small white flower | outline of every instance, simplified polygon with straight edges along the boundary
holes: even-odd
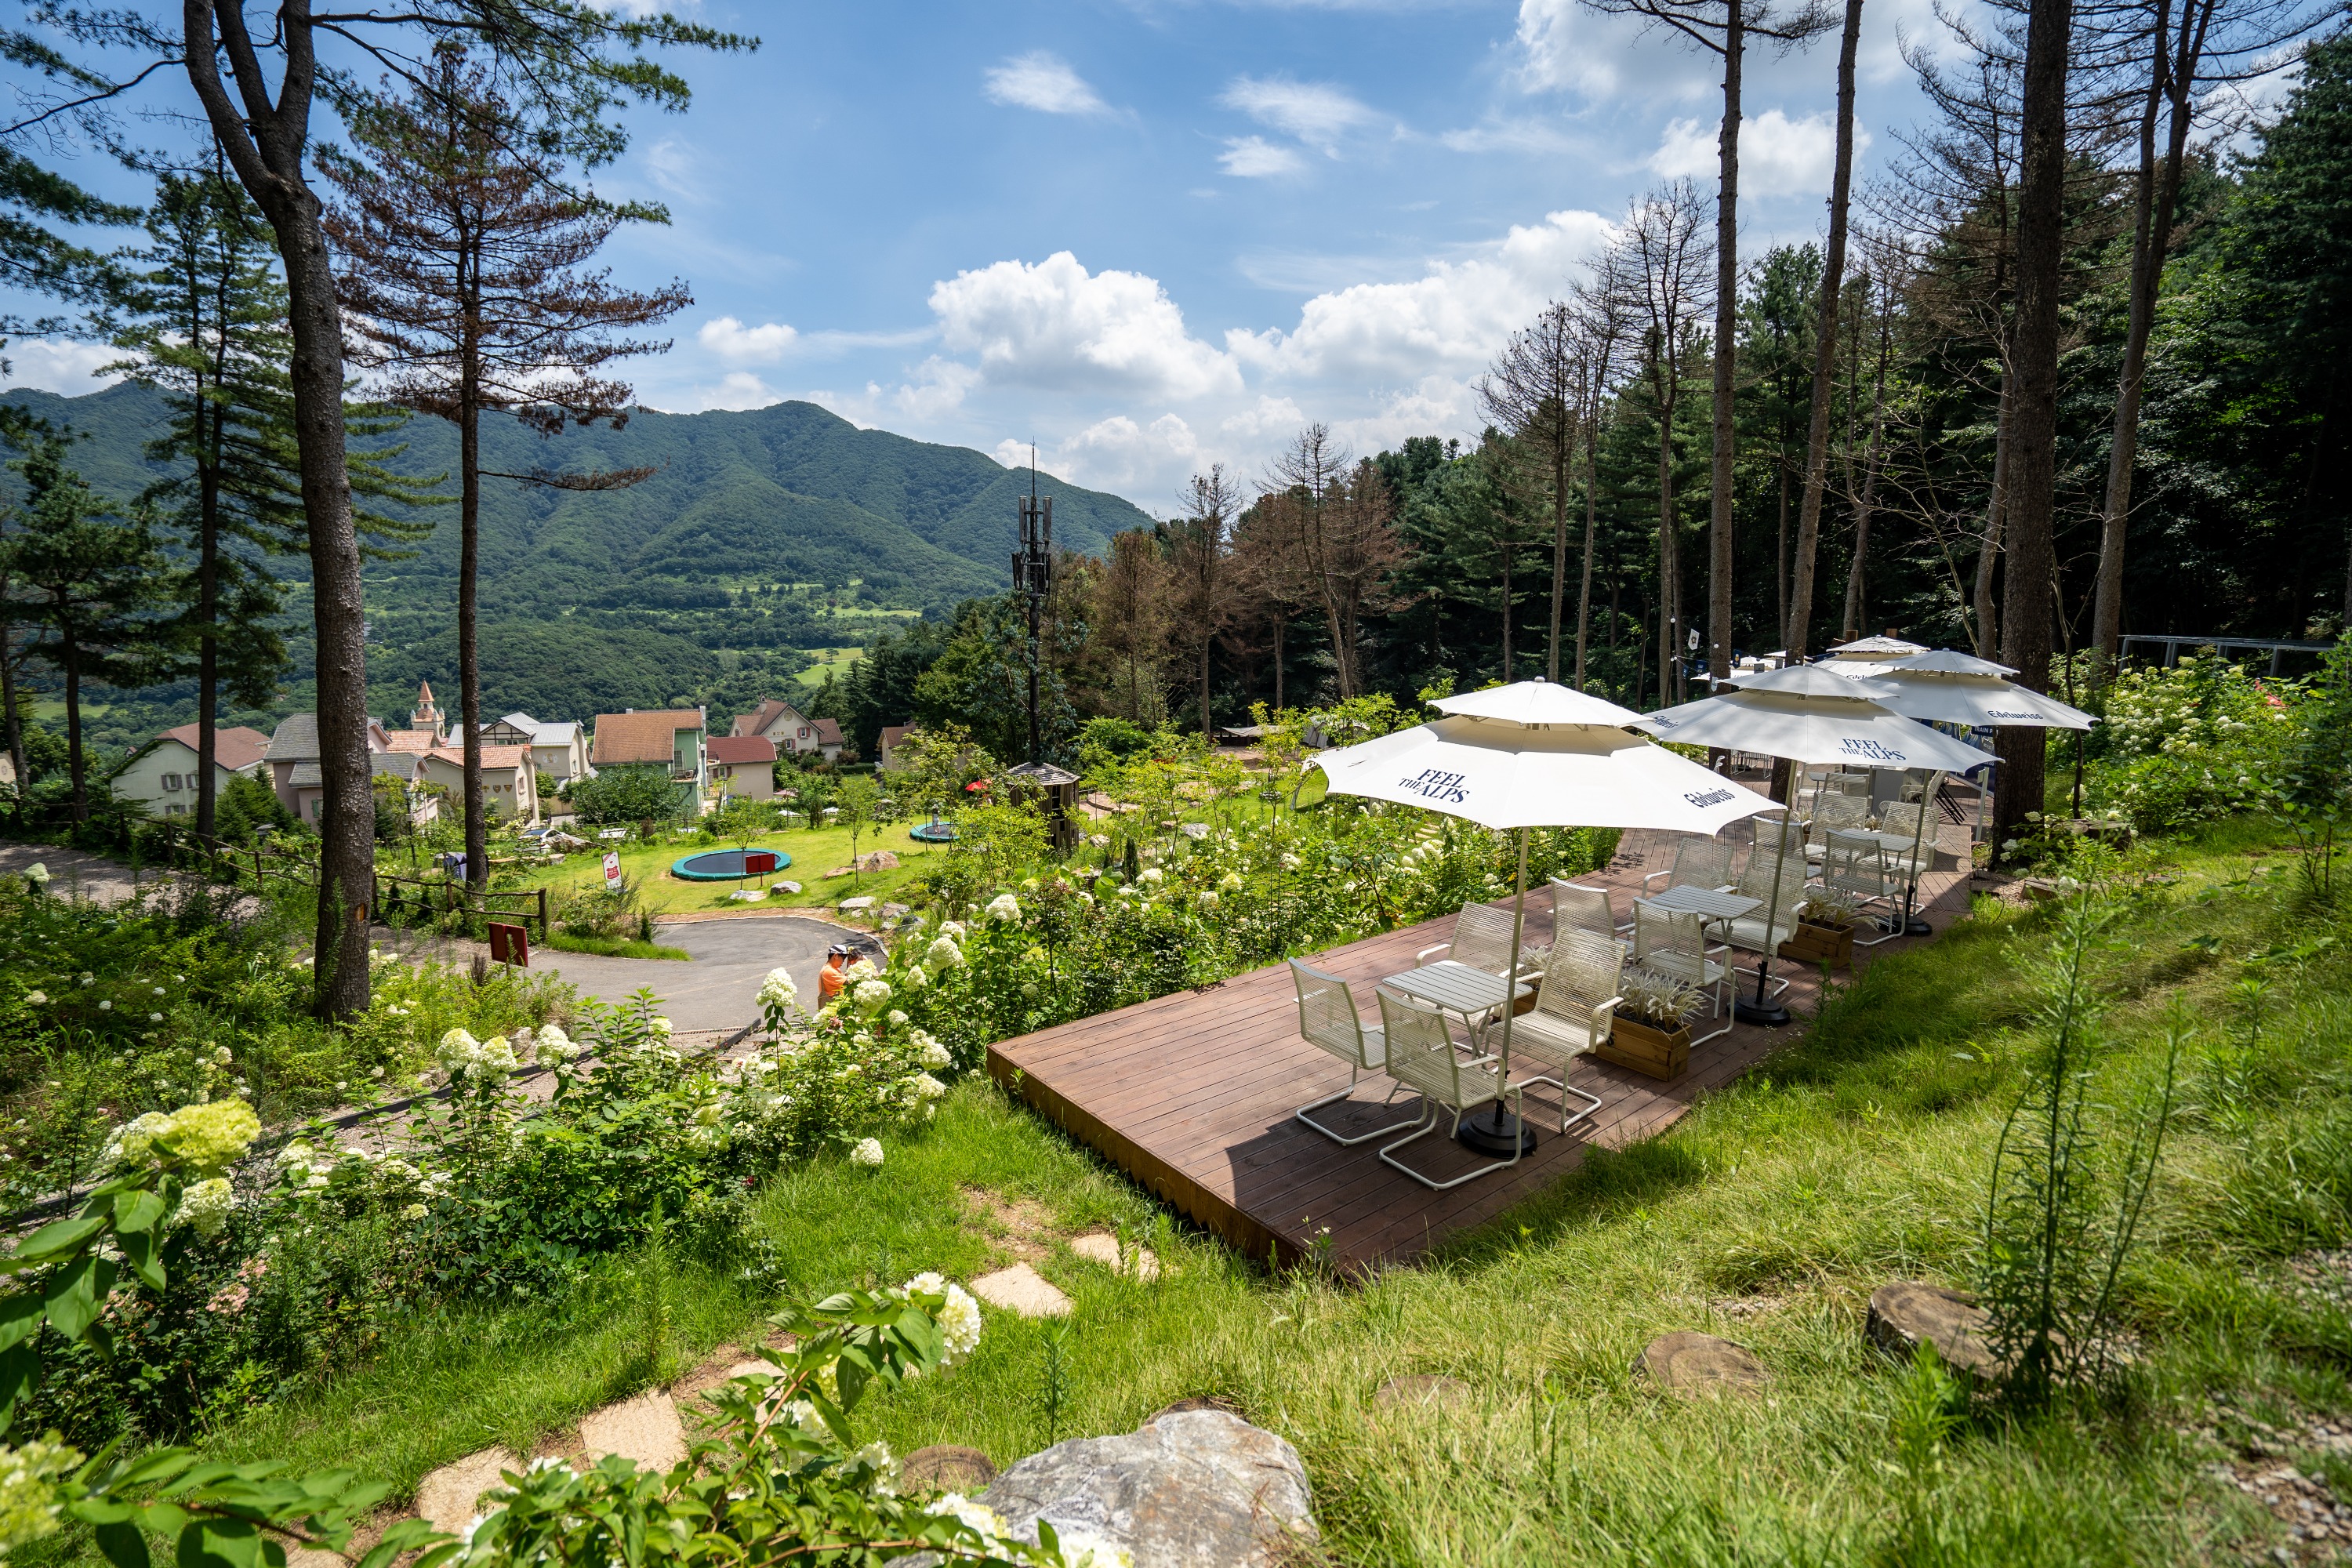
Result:
[[[226,1222],[233,1205],[233,1196],[229,1182],[224,1177],[214,1177],[194,1184],[184,1191],[174,1222],[187,1224],[200,1235],[208,1237],[217,1234]]]
[[[152,1023],[161,1023],[163,1019],[163,1015],[158,1011],[148,1016],[148,1021]]]
[[[101,1000],[99,1004],[99,1010],[103,1011],[111,1011],[112,1004],[110,1000]]]
[[[852,1150],[849,1157],[852,1163],[864,1167],[876,1168],[883,1164],[885,1156],[883,1147],[877,1139],[867,1137],[859,1141]]]
[[[989,919],[1001,922],[1017,921],[1021,917],[1020,907],[1013,893],[1007,892],[999,895],[987,905],[984,912]]]
[[[951,1053],[934,1038],[927,1038],[922,1047],[919,1059],[926,1068],[938,1068],[949,1067],[952,1061]]]
[[[44,992],[37,990],[31,990],[25,994],[24,1001],[30,1005],[45,1005],[48,1000]]]

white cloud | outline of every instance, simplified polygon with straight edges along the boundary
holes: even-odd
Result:
[[[995,384],[1048,388],[1059,392],[1113,391],[1176,401],[1240,391],[1240,374],[1229,355],[1187,333],[1181,311],[1154,278],[1114,269],[1092,275],[1066,250],[1037,264],[1004,260],[934,285],[929,301],[940,322],[941,342],[950,351],[978,353],[978,374]]]
[[[1833,117],[1825,111],[1792,121],[1781,110],[1774,109],[1743,121],[1739,146],[1740,194],[1760,197],[1827,194],[1834,164],[1835,132]],[[1651,169],[1663,177],[1713,178],[1719,170],[1718,131],[1720,123],[1678,119],[1669,123],[1657,151],[1647,160]],[[1856,160],[1871,142],[1867,132],[1856,127]]]
[[[122,358],[121,352],[107,345],[58,339],[34,338],[9,341],[0,352],[10,366],[7,385],[42,389],[68,396],[80,396],[117,383],[121,375],[93,376],[99,367]]]
[[[706,321],[698,331],[697,341],[702,348],[730,363],[772,362],[782,358],[793,347],[800,335],[789,324],[770,322],[747,329],[737,317],[730,315]]]
[[[934,355],[925,361],[917,373],[917,380],[898,388],[892,400],[900,410],[916,419],[936,419],[960,407],[967,393],[982,380],[982,373],[961,363]]]
[[[694,384],[689,391],[686,412],[695,412],[719,409],[740,410],[766,407],[783,400],[784,395],[750,371],[737,371],[724,374],[716,383]]]
[[[985,72],[986,94],[992,102],[1054,114],[1098,115],[1111,112],[1102,99],[1067,63],[1050,52],[1039,50],[1010,58]]]
[[[1636,90],[1651,100],[1682,100],[1710,93],[1719,87],[1714,57],[1674,47],[1671,34],[1643,41],[1644,28],[1639,16],[1596,13],[1582,0],[1521,0],[1514,39],[1519,58],[1509,77],[1521,90],[1533,93],[1563,91],[1598,100]]]
[[[1297,174],[1304,169],[1305,162],[1295,149],[1269,142],[1256,134],[1243,138],[1228,139],[1219,160],[1226,174],[1245,178],[1275,177]]]
[[[1270,374],[1314,378],[1344,377],[1397,384],[1435,374],[1475,374],[1513,330],[1522,325],[1548,300],[1559,296],[1580,267],[1595,253],[1609,233],[1608,221],[1591,212],[1561,211],[1533,226],[1514,226],[1505,239],[1462,261],[1434,261],[1422,278],[1408,282],[1357,284],[1308,300],[1294,331],[1230,331],[1226,346],[1239,360]]]
[[[648,147],[643,157],[644,167],[656,184],[672,195],[694,204],[708,200],[701,179],[702,160],[698,151],[677,138],[667,138]]]
[[[1309,423],[1300,407],[1293,399],[1262,395],[1251,407],[1229,416],[1221,422],[1220,430],[1225,436],[1244,441],[1267,437],[1281,438]]]
[[[1127,415],[1116,415],[1098,421],[1056,445],[1050,458],[1054,471],[1090,486],[1150,490],[1167,483],[1170,476],[1188,472],[1201,454],[1201,446],[1187,421],[1170,412],[1143,426]]]
[[[1336,142],[1343,134],[1377,120],[1373,110],[1334,84],[1301,82],[1286,78],[1255,78],[1244,76],[1235,79],[1219,100],[1226,106],[1242,110],[1256,121],[1287,133],[1331,155],[1336,155]]]
[[[1578,151],[1579,143],[1552,123],[1533,118],[1493,119],[1475,126],[1440,132],[1439,142],[1451,150],[1466,153],[1504,153],[1561,154]]]

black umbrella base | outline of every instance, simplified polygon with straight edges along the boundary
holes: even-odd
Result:
[[[1785,1006],[1777,1001],[1759,1002],[1741,996],[1734,1001],[1734,1016],[1738,1022],[1772,1028],[1786,1026],[1791,1022],[1791,1016]]]
[[[1533,1153],[1538,1142],[1534,1132],[1524,1125],[1520,1118],[1505,1110],[1499,1102],[1492,1102],[1463,1119],[1456,1136],[1459,1142],[1473,1151],[1497,1159],[1509,1159],[1515,1152],[1521,1154]]]
[[[1934,933],[1934,928],[1923,919],[1914,915],[1907,917],[1884,918],[1875,922],[1881,930],[1910,937],[1931,937]]]

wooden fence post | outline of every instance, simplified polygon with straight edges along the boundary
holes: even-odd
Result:
[[[540,929],[540,940],[543,945],[550,941],[548,890],[544,886],[536,889]]]

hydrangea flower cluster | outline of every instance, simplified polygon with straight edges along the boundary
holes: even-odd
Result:
[[[217,1175],[244,1155],[260,1131],[258,1120],[249,1104],[233,1099],[187,1106],[170,1113],[146,1112],[116,1131],[100,1157],[100,1169],[110,1170],[147,1162],[205,1177]]]
[[[446,1032],[436,1051],[436,1059],[454,1083],[468,1079],[478,1080],[511,1071],[520,1065],[514,1047],[505,1037],[494,1036],[487,1042],[479,1041],[461,1026]]]

